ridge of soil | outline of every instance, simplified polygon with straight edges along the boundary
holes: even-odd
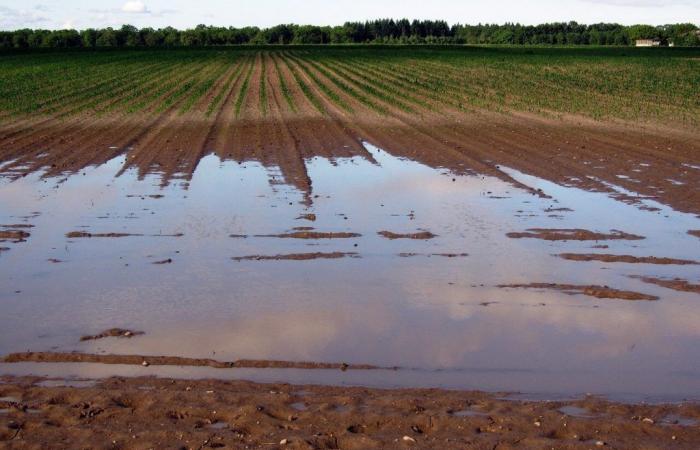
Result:
[[[660,299],[655,296],[632,291],[618,290],[607,286],[591,285],[579,285],[548,283],[530,283],[526,284],[512,284],[498,285],[499,288],[543,289],[556,290],[572,295],[580,294],[603,299],[615,299],[635,301],[654,301]]]
[[[640,240],[645,239],[645,237],[632,234],[617,230],[612,230],[608,233],[595,232],[583,229],[555,229],[531,228],[523,232],[510,232],[506,234],[507,237],[515,239],[529,238],[553,241],[567,240],[584,241],[617,240]]]
[[[588,254],[568,253],[563,253],[556,256],[564,259],[574,261],[597,261],[613,263],[617,262],[628,263],[650,264],[665,265],[698,265],[700,262],[691,260],[652,256],[640,257],[629,255],[597,254],[597,253]]]

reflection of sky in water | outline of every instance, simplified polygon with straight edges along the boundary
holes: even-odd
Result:
[[[35,210],[42,214],[27,220],[35,226],[27,243],[9,244],[12,249],[0,255],[0,352],[51,349],[213,357],[226,360],[248,358],[353,362],[427,369],[448,369],[444,385],[476,388],[517,389],[518,383],[534,391],[553,386],[571,391],[656,392],[650,384],[674,385],[668,392],[700,394],[700,313],[697,295],[671,291],[627,277],[640,274],[698,280],[698,267],[569,262],[552,256],[563,251],[697,258],[698,241],[685,231],[700,228],[699,219],[664,208],[659,212],[644,211],[601,195],[563,187],[512,171],[507,172],[526,185],[542,189],[553,198],[545,200],[492,178],[455,176],[369,147],[378,165],[359,158],[335,161],[316,158],[306,163],[313,186],[313,206],[302,205],[303,194],[287,186],[268,182],[271,171],[255,163],[222,163],[212,155],[202,160],[187,190],[175,185],[161,188],[155,175],[139,181],[134,171],[113,179],[124,158],[70,177],[62,183],[33,176],[0,186],[0,223],[16,223]],[[609,241],[610,249],[596,250],[591,242],[550,242],[506,239],[505,233],[533,227],[616,229],[649,237],[642,241]],[[608,285],[658,295],[659,302],[624,302],[549,292],[497,289],[493,285],[531,282]],[[363,234],[360,238],[316,241],[266,238],[234,239],[228,235],[282,233],[296,226],[313,226],[320,231],[350,231]],[[356,250],[361,259],[302,261],[233,262],[232,256]],[[132,339],[78,343],[79,336],[117,326],[147,331],[147,335]],[[68,243],[65,232],[80,231],[155,234],[184,233],[184,237],[131,237],[119,239],[79,239]],[[439,236],[431,241],[385,240],[376,231],[412,232],[426,228]],[[401,253],[470,253],[467,258],[397,257]],[[315,224],[295,218],[311,211],[319,217]],[[572,208],[574,212],[544,212],[548,208]],[[150,263],[172,257],[169,266]],[[165,197],[140,199],[139,195],[161,194]],[[48,263],[49,257],[65,261],[59,264]]]

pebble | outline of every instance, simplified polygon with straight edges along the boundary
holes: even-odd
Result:
[[[405,435],[402,439],[407,442],[414,442],[415,444],[416,440],[415,439],[409,436]]]
[[[541,426],[541,422],[537,421],[535,423],[534,421],[534,426],[539,427]]]
[[[289,443],[288,439],[284,438],[286,439],[282,439],[279,444],[282,445],[287,445]]]
[[[649,418],[645,418],[641,421],[645,423],[653,424],[655,423],[653,419]]]
[[[596,446],[604,446],[606,445],[605,442],[601,441],[596,441]]]
[[[150,365],[147,361],[144,360],[142,363],[142,366],[147,367]]]

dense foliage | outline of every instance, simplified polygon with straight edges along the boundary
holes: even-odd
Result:
[[[80,48],[109,47],[182,47],[257,44],[341,44],[364,43],[395,44],[475,44],[528,45],[632,45],[636,39],[657,39],[662,44],[672,44],[678,46],[700,46],[700,30],[695,24],[678,24],[661,26],[605,24],[583,25],[575,22],[546,24],[531,26],[516,24],[492,25],[449,25],[444,21],[418,21],[383,19],[364,22],[349,22],[336,27],[287,24],[264,29],[256,27],[235,28],[200,25],[193,29],[180,30],[170,27],[160,29],[146,28],[138,29],[133,26],[125,25],[118,29],[113,28],[77,30],[36,30],[26,29],[0,32],[0,48]]]

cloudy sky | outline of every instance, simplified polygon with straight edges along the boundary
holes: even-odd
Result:
[[[347,20],[361,20],[386,17],[399,18],[444,19],[451,23],[493,23],[516,22],[534,24],[551,21],[575,20],[582,23],[615,22],[626,24],[643,23],[658,24],[682,22],[700,23],[700,0],[495,0],[488,2],[481,0],[311,0],[300,1],[282,0],[111,0],[102,1],[88,0],[2,0],[0,7],[0,29],[8,30],[20,28],[79,28],[117,26],[127,23],[141,27],[146,26],[161,27],[170,25],[180,28],[192,27],[200,23],[215,25],[238,26],[255,25],[263,27],[280,23],[340,24]]]

